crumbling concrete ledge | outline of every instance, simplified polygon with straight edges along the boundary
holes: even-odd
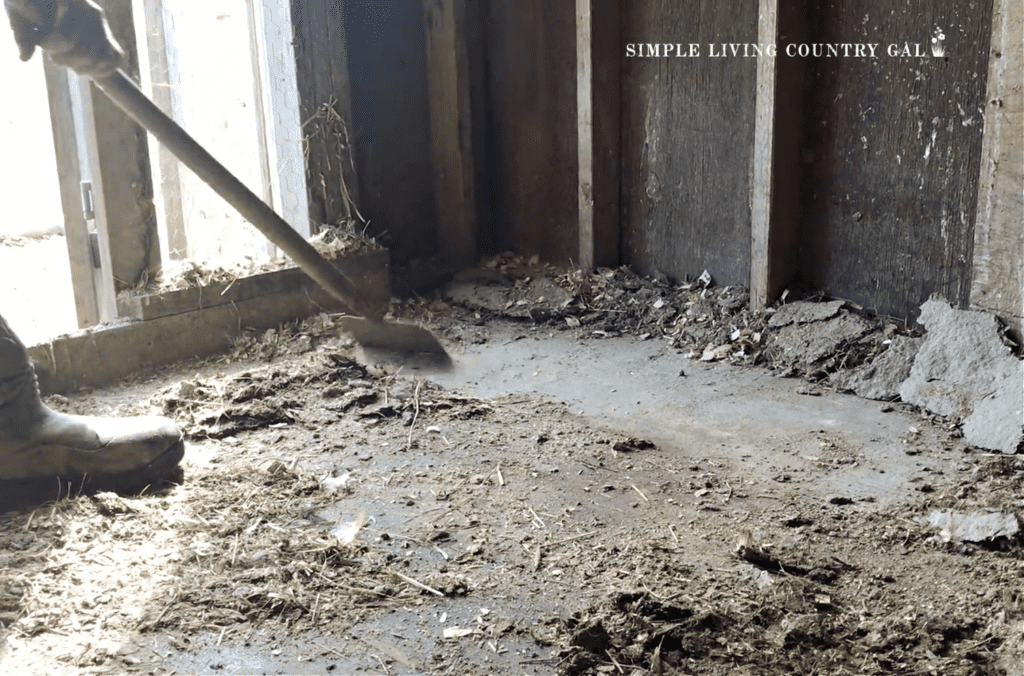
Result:
[[[1024,441],[1024,361],[1017,359],[998,337],[999,324],[995,316],[982,312],[955,310],[945,301],[933,299],[923,304],[919,321],[927,330],[924,342],[914,361],[909,378],[901,385],[900,394],[903,401],[920,406],[938,414],[962,419],[965,442],[977,447],[1009,453],[1019,452]]]
[[[237,281],[235,294],[225,294],[223,286],[204,289],[205,293],[177,292],[149,297],[137,302],[137,307],[122,306],[122,311],[151,318],[135,321],[127,319],[81,331],[29,348],[29,355],[35,365],[41,391],[45,394],[69,393],[82,388],[109,386],[137,374],[151,372],[162,366],[186,359],[209,356],[225,351],[243,330],[274,328],[285,322],[302,319],[324,312],[342,312],[345,306],[303,274],[293,274],[286,270],[281,274],[259,275]],[[369,301],[383,308],[391,297],[387,251],[354,255],[331,262],[369,292]]]

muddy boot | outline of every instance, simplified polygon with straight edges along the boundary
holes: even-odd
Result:
[[[0,316],[0,481],[3,485],[0,492],[12,492],[14,485],[45,485],[50,498],[71,494],[104,490],[133,493],[158,483],[174,471],[185,452],[182,434],[171,420],[161,417],[101,418],[59,414],[44,406],[41,400],[35,373],[24,346]]]

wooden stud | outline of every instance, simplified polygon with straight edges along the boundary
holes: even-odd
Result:
[[[116,290],[132,287],[157,272],[160,266],[160,252],[153,199],[153,192],[146,133],[90,82],[82,88],[84,124],[87,141],[95,150],[90,157],[90,172],[96,204],[97,225],[104,268],[111,274]],[[127,53],[125,71],[138,83],[139,71],[131,0],[102,0],[100,4],[106,12],[113,34]]]
[[[471,113],[466,25],[466,0],[424,0],[428,102],[436,188],[435,195],[441,250],[450,265],[461,267],[471,264],[477,256],[477,212],[474,179],[474,161],[471,135],[473,124]]]
[[[772,185],[777,57],[763,53],[757,57],[756,101],[753,163],[751,189],[751,259],[750,302],[753,308],[763,307],[769,300],[769,281],[772,273],[770,252]],[[758,44],[776,44],[778,36],[778,0],[759,0]]]
[[[147,91],[154,102],[167,115],[174,118],[174,98],[178,80],[168,57],[165,35],[164,0],[142,0],[143,13],[138,24],[137,32],[146,36],[147,49],[139,54],[140,60],[148,63],[139,70],[142,78],[143,91]],[[161,215],[166,232],[168,253],[171,259],[180,260],[188,256],[187,239],[182,204],[178,160],[169,150],[154,141],[149,147],[155,156],[159,174],[159,185],[155,187],[163,208]]]
[[[756,100],[753,155],[751,174],[751,242],[750,303],[753,308],[761,308],[773,301],[799,273],[799,157],[803,77],[802,60],[780,56],[765,50],[757,56]],[[791,41],[804,30],[800,6],[775,0],[759,0],[758,45],[779,45],[783,43],[781,35],[788,35]]]
[[[1024,49],[1019,37],[1024,26],[1024,6],[1015,0],[995,0],[994,4],[977,206],[974,237],[972,282],[970,294],[970,307],[998,313],[1009,322],[1019,337],[1024,323],[1024,203],[1021,199],[1022,167],[1024,163],[1024,138],[1021,133],[1024,120]]]
[[[100,323],[100,311],[88,228],[83,210],[79,145],[77,141],[74,108],[74,99],[71,89],[75,76],[66,69],[53,63],[49,58],[44,56],[44,73],[46,81],[65,230],[65,238],[69,256],[73,291],[78,322],[80,329]]]
[[[579,263],[583,269],[592,269],[597,266],[614,266],[619,264],[620,216],[621,147],[620,126],[620,29],[621,9],[619,0],[576,0],[577,60],[578,171]]]
[[[357,207],[359,190],[352,141],[353,125],[346,36],[344,20],[345,2],[341,0],[291,0],[293,42],[300,113],[303,126],[306,184],[310,219],[316,224],[335,224],[358,215]],[[326,104],[336,113],[348,138],[311,136],[312,128],[306,126]]]

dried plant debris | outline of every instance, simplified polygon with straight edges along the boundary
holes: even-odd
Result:
[[[1023,559],[1019,533],[976,542],[945,524],[929,525],[931,514],[1004,514],[1003,523],[1019,510],[1024,460],[956,449],[922,423],[908,438],[934,444],[923,467],[887,505],[812,488],[863,461],[863,453],[837,430],[812,434],[820,450],[805,458],[809,482],[800,488],[711,449],[605,429],[563,404],[520,394],[484,401],[356,362],[336,334],[331,314],[255,334],[234,353],[180,368],[158,383],[139,383],[112,405],[97,393],[49,402],[87,415],[146,413],[151,405],[174,418],[188,436],[184,484],[137,498],[103,493],[69,499],[0,518],[0,635],[14,654],[45,655],[49,668],[37,673],[166,673],[176,669],[166,655],[193,656],[191,671],[211,672],[204,646],[267,654],[283,636],[309,644],[333,637],[318,654],[326,660],[365,653],[364,639],[396,641],[407,660],[392,657],[412,673],[661,674],[965,675],[997,674],[1024,655],[1024,596],[1017,590]],[[388,663],[379,672],[402,673],[402,667]]]
[[[244,371],[230,377],[186,380],[162,389],[152,400],[164,414],[175,417],[188,437],[196,439],[232,437],[242,432],[277,428],[298,423],[316,427],[345,416],[371,422],[389,418],[397,418],[408,424],[439,411],[458,420],[486,414],[490,406],[454,393],[447,393],[430,383],[418,383],[413,390],[406,386],[392,388],[361,365],[331,349],[320,349],[303,361],[284,369],[272,365]]]
[[[563,624],[558,674],[572,675],[617,673],[730,675],[795,673],[828,675],[917,674],[1001,674],[989,650],[1002,642],[977,623],[955,615],[936,617],[903,609],[891,615],[868,618],[858,611],[854,599],[838,599],[832,589],[798,578],[786,577],[739,594],[712,581],[695,581],[685,587],[686,602],[662,600],[645,591],[623,591],[576,614]]]
[[[717,287],[709,274],[692,281],[672,282],[662,274],[652,277],[639,276],[626,267],[585,272],[579,269],[564,270],[510,253],[483,260],[480,266],[462,273],[445,289],[445,299],[473,311],[480,320],[495,316],[538,322],[563,330],[576,330],[581,337],[596,338],[628,334],[643,339],[663,339],[695,360],[767,365],[785,376],[803,376],[813,381],[826,380],[836,373],[864,367],[857,382],[838,379],[833,384],[843,389],[862,389],[880,399],[892,399],[891,371],[908,370],[918,343],[896,340],[914,333],[866,313],[852,303],[844,301],[778,303],[762,312],[751,310],[748,290],[739,286]],[[883,365],[877,376],[866,368],[896,341],[902,353],[891,367]]]
[[[321,225],[318,233],[309,240],[318,253],[328,260],[335,260],[342,257],[356,254],[383,251],[383,247],[354,220],[349,220],[338,225]]]
[[[345,541],[331,535],[331,525],[317,515],[334,503],[333,493],[322,488],[318,478],[274,460],[255,472],[207,471],[167,495],[127,500],[111,493],[63,501],[31,514],[23,525],[20,550],[13,532],[4,535],[6,572],[0,580],[0,620],[22,636],[76,631],[91,624],[115,633],[121,631],[153,632],[159,630],[186,632],[275,619],[290,624],[352,616],[356,609],[415,604],[427,592],[396,577],[384,556],[369,550],[358,532]],[[123,601],[127,598],[151,598],[154,589],[162,589],[163,599],[144,610]],[[74,583],[81,602],[67,604],[64,590]],[[89,589],[76,588],[84,580]]]
[[[131,295],[142,295],[207,286],[213,284],[226,284],[245,277],[295,267],[288,255],[281,254],[274,257],[253,258],[247,255],[244,260],[229,264],[212,264],[208,262],[191,260],[165,262],[159,274],[153,279],[146,278],[134,287],[120,293]],[[317,234],[308,240],[319,254],[328,260],[335,260],[347,256],[384,250],[379,244],[352,220],[336,225],[321,225]]]

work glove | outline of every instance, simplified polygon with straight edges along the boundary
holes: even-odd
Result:
[[[45,50],[55,63],[71,68],[80,74],[101,77],[108,75],[120,66],[125,54],[114,38],[101,8],[89,0],[3,0],[22,60],[29,61],[37,45]]]

